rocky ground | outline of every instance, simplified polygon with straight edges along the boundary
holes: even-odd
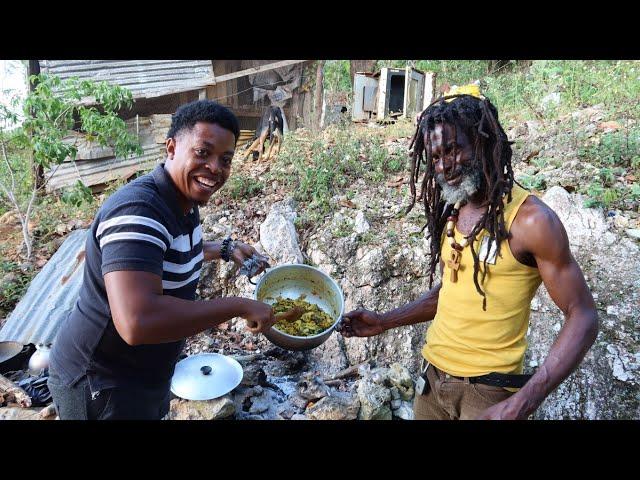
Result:
[[[600,135],[622,125],[607,123],[600,105],[562,117],[552,125],[528,122],[510,128],[508,134],[514,143],[514,168],[517,179],[527,175],[542,175],[546,182],[536,191],[558,214],[566,227],[574,254],[583,269],[596,300],[601,321],[599,337],[579,369],[548,398],[533,417],[541,419],[616,419],[640,417],[638,322],[640,264],[636,232],[640,225],[638,210],[606,211],[584,207],[585,196],[576,193],[580,185],[590,180],[596,167],[578,160],[577,144],[567,141],[569,135],[597,142]],[[428,288],[428,245],[420,231],[424,221],[419,207],[406,216],[401,215],[408,202],[407,176],[399,175],[373,186],[361,179],[350,184],[348,192],[333,198],[337,207],[324,223],[302,231],[295,225],[302,205],[297,205],[277,183],[268,185],[261,196],[225,205],[213,205],[202,210],[205,237],[214,239],[232,233],[271,256],[275,264],[300,261],[316,266],[332,276],[343,289],[347,311],[361,306],[382,312],[413,300]],[[264,370],[266,384],[244,387],[228,399],[235,405],[235,418],[320,418],[318,411],[329,412],[325,418],[411,418],[409,388],[401,396],[398,384],[386,379],[393,369],[415,380],[426,325],[396,329],[371,339],[346,339],[334,333],[325,344],[311,351],[286,354],[261,337],[247,334],[240,320],[190,342],[191,351],[214,351],[227,354],[260,354],[257,364]],[[530,372],[542,363],[565,318],[542,286],[533,301],[526,366]],[[204,299],[220,295],[253,296],[253,286],[224,265],[210,265],[203,270],[200,294]],[[409,137],[391,138],[384,145],[391,151],[406,152]],[[274,165],[247,164],[241,166],[242,171],[258,170],[258,177]],[[324,397],[308,398],[301,392],[313,383]],[[334,376],[346,371],[355,374],[336,382]],[[536,165],[531,160],[539,156],[549,159]],[[183,410],[189,402],[174,400]]]
[[[599,106],[585,108],[550,123],[531,121],[508,126],[507,133],[514,142],[514,170],[518,179],[534,176],[545,180],[535,185],[543,200],[555,210],[565,225],[574,255],[582,268],[597,304],[600,321],[599,336],[580,367],[543,403],[533,417],[539,419],[640,419],[640,360],[638,331],[640,279],[639,235],[640,215],[637,208],[609,210],[584,207],[585,197],[576,192],[594,176],[596,167],[579,159],[578,148],[586,142],[596,144],[607,130],[629,128],[629,123],[611,122]],[[319,223],[301,225],[299,220],[305,206],[294,201],[289,190],[269,172],[289,168],[279,162],[258,162],[237,160],[232,175],[244,174],[265,183],[259,195],[237,199],[222,197],[201,209],[204,240],[218,239],[231,234],[270,256],[274,265],[291,262],[312,264],[333,277],[343,289],[346,312],[359,306],[382,312],[414,300],[428,288],[428,245],[421,230],[424,218],[420,205],[404,216],[409,197],[406,173],[399,172],[376,184],[357,178],[332,199],[335,209]],[[241,318],[189,339],[186,353],[213,352],[235,356],[246,371],[242,384],[226,397],[205,403],[173,399],[170,419],[411,419],[413,387],[426,325],[399,328],[369,339],[346,339],[335,333],[321,346],[308,352],[287,352],[269,343],[263,336],[248,333]],[[533,300],[525,367],[530,372],[542,363],[565,319],[542,286]],[[226,264],[214,263],[204,266],[197,295],[204,299],[230,295],[253,297],[253,286]],[[386,139],[383,146],[390,152],[405,156],[410,138],[406,134]],[[619,178],[617,182],[632,183],[636,178]],[[302,144],[309,132],[298,131]],[[360,125],[351,128],[374,128]]]

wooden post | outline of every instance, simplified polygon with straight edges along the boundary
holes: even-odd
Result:
[[[320,123],[322,110],[323,90],[323,68],[326,60],[319,60],[317,64],[316,71],[315,99],[314,104],[314,129],[320,129]]]

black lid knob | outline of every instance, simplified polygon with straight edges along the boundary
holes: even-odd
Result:
[[[211,373],[212,369],[210,366],[202,366],[200,370],[204,375],[208,375]]]

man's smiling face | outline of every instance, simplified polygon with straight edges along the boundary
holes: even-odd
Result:
[[[186,205],[195,203],[200,206],[206,204],[212,195],[223,186],[229,177],[231,170],[231,164],[235,149],[236,140],[233,133],[217,124],[205,122],[197,122],[193,128],[180,131],[175,137],[166,140],[168,159],[167,168]]]
[[[430,138],[432,159],[435,170],[435,177],[442,190],[442,197],[448,204],[454,204],[459,201],[464,202],[481,189],[483,180],[480,164],[474,158],[472,142],[462,128],[454,129],[452,125],[437,123],[432,131],[425,134],[425,142]]]

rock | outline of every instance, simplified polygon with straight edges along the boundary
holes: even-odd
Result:
[[[0,290],[9,285],[18,281],[18,277],[15,273],[11,272],[10,272],[5,275],[4,275],[0,281]]]
[[[399,400],[401,399],[400,394],[398,388],[394,386],[390,390],[392,400]]]
[[[271,397],[268,393],[263,391],[261,395],[252,397],[251,400],[251,405],[249,411],[250,414],[259,414],[268,411],[273,402]]]
[[[310,401],[316,401],[329,395],[329,387],[322,381],[321,377],[312,372],[304,374],[297,384],[298,390],[298,394],[303,398]]]
[[[302,397],[297,393],[291,396],[290,396],[288,400],[290,404],[298,409],[298,410],[303,411],[305,410],[309,402],[310,401],[305,398]]]
[[[298,236],[295,228],[294,221],[297,215],[293,207],[293,203],[291,199],[273,204],[265,220],[260,226],[260,242],[264,248],[265,252],[269,255],[275,264],[284,263],[303,263],[304,259],[298,243]]]
[[[572,247],[591,246],[598,244],[598,240],[604,237],[608,230],[607,225],[601,212],[596,209],[582,207],[583,203],[581,196],[576,194],[569,194],[566,190],[559,186],[554,186],[548,190],[542,198],[545,203],[552,208],[561,220],[567,231],[570,243]]]
[[[206,401],[192,401],[180,399],[175,399],[171,401],[168,419],[173,420],[218,420],[230,417],[235,414],[236,409],[233,401],[228,395],[220,398]]]
[[[391,385],[389,377],[390,369],[385,367],[378,367],[370,370],[367,375],[367,379],[375,383],[386,387],[390,387]]]
[[[399,399],[394,399],[396,400],[391,400],[390,406],[392,410],[393,411],[397,410],[402,405],[402,401]]]
[[[264,420],[264,417],[260,415],[255,414],[251,414],[244,417],[245,420]]]
[[[549,94],[542,98],[541,102],[541,106],[543,110],[547,110],[552,107],[556,107],[560,104],[561,98],[559,92],[554,92]]]
[[[414,384],[412,378],[408,369],[396,362],[390,366],[389,373],[389,378],[391,383],[398,391],[402,400],[409,400],[413,399],[414,393]]]
[[[533,120],[531,121],[526,121],[525,123],[527,131],[530,137],[534,139],[540,136],[540,130],[541,126],[540,122]]]
[[[615,306],[609,305],[611,306],[607,306],[606,311],[607,315],[618,316],[620,313],[619,308]]]
[[[16,214],[12,211],[7,211],[1,216],[0,217],[0,224],[10,224],[17,223],[19,222]]]
[[[242,385],[249,386],[262,385],[267,380],[267,376],[265,372],[259,365],[255,364],[249,364],[243,367],[243,378],[241,382]]]
[[[388,404],[391,399],[390,391],[386,388],[380,385],[364,379],[357,382],[357,393],[361,408],[357,417],[361,420],[392,420],[392,414]]]
[[[359,400],[352,394],[348,392],[334,392],[329,396],[325,397],[308,409],[305,414],[310,418],[316,420],[353,420],[357,419],[360,406]]]
[[[612,345],[607,345],[607,356],[608,362],[612,371],[613,377],[620,381],[638,385],[640,382],[640,352],[633,355],[618,346]]]
[[[640,229],[626,229],[626,233],[632,238],[637,239],[635,240],[640,240]]]
[[[5,420],[43,420],[40,416],[41,407],[30,408],[10,407],[0,407],[0,421]]]
[[[413,406],[411,402],[402,402],[401,406],[397,409],[393,411],[393,416],[400,419],[405,420],[414,420]]]
[[[366,232],[371,228],[364,214],[362,211],[358,211],[356,215],[354,227],[356,233],[361,234]]]
[[[606,121],[608,122],[603,122],[599,124],[598,124],[597,128],[603,131],[603,133],[607,133],[618,130],[619,129],[623,127],[617,122],[615,121]]]
[[[283,418],[288,420],[292,418],[296,413],[296,410],[290,406],[288,405],[283,406],[285,407],[281,407],[278,411],[278,415]]]
[[[305,415],[301,414],[294,414],[291,418],[291,420],[308,420],[308,419]]]

